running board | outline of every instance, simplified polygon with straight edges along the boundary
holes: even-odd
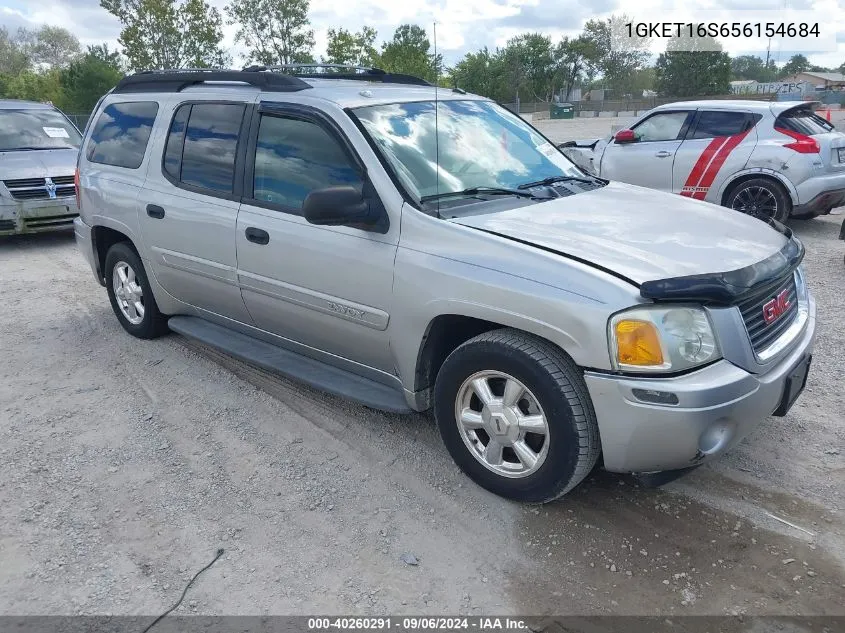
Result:
[[[197,317],[175,316],[169,319],[168,325],[172,331],[210,346],[246,362],[329,393],[358,402],[372,408],[395,413],[412,413],[402,392],[389,386],[338,368]]]

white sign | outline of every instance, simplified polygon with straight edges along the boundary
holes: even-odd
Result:
[[[69,138],[69,134],[65,128],[57,127],[43,127],[44,132],[51,138]]]
[[[809,92],[814,90],[814,86],[806,82],[779,82],[761,83],[753,82],[755,83],[732,86],[731,90],[733,94],[757,94],[804,93]]]

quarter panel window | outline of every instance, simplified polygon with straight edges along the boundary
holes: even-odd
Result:
[[[672,112],[658,113],[652,116],[633,128],[639,141],[664,141],[677,140],[688,116],[688,112],[685,111],[681,112]]]
[[[186,128],[181,167],[181,182],[215,192],[231,194],[233,190],[234,172],[238,138],[245,107],[241,104],[196,103],[192,105]]]
[[[92,162],[133,169],[137,169],[141,165],[158,110],[158,102],[137,102],[114,103],[106,107],[100,115],[91,134],[86,153],[87,159]]]
[[[333,186],[347,185],[361,188],[363,184],[361,174],[335,138],[321,126],[311,121],[286,117],[263,115],[260,123],[256,149],[253,188],[253,197],[257,200],[281,205],[296,210],[301,209],[303,201],[312,190]]]

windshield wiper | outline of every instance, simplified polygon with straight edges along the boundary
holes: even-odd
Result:
[[[0,148],[0,152],[21,151],[48,150],[59,149],[74,149],[69,146],[23,146],[22,147],[4,148]]]
[[[524,198],[536,197],[531,193],[517,189],[512,189],[497,187],[489,187],[483,186],[481,187],[473,187],[458,191],[445,192],[437,194],[433,194],[421,197],[420,200],[423,203],[448,197],[467,196],[471,196],[480,194],[499,195],[512,195]]]
[[[579,182],[585,184],[595,184],[595,180],[576,176],[567,176],[562,175],[558,176],[553,176],[537,181],[522,184],[517,187],[519,190],[523,190],[535,187],[546,186],[559,182]]]

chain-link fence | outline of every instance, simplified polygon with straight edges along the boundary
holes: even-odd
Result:
[[[91,113],[77,113],[73,114],[65,113],[68,119],[81,131],[83,131],[87,123]]]

